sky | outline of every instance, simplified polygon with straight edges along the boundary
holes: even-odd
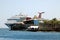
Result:
[[[42,18],[46,19],[59,18],[60,18],[60,0],[0,0],[0,28],[9,28],[4,24],[8,21],[6,20],[11,17],[20,13],[24,14],[28,14],[26,15],[33,17],[34,15],[38,15],[38,12],[45,12],[42,16]]]

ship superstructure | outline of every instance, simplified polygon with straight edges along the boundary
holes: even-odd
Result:
[[[8,19],[6,20],[8,20],[7,23],[8,24],[20,23],[24,21],[23,20],[27,19],[26,18],[26,16],[21,14],[17,15],[16,15]]]

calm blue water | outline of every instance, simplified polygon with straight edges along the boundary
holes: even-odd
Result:
[[[0,40],[60,40],[60,32],[34,32],[22,31],[9,31],[9,29],[0,29]]]

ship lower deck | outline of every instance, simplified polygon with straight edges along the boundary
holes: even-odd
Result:
[[[25,30],[32,24],[6,24],[10,29],[11,30]]]

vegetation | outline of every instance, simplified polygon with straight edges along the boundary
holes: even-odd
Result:
[[[60,31],[60,20],[58,20],[55,18],[51,19],[53,20],[44,20],[44,24],[48,26],[48,30],[49,28],[50,30],[53,29],[55,31]],[[46,28],[47,28],[47,27],[46,26]],[[51,28],[52,29],[50,29],[50,28]]]

